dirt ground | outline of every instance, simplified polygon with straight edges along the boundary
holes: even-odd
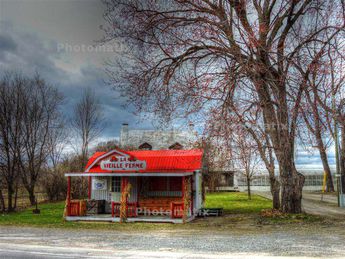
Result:
[[[251,258],[308,257],[326,258],[335,257],[345,257],[345,221],[336,221],[324,220],[320,221],[282,224],[263,224],[252,218],[239,218],[230,215],[226,217],[199,219],[182,229],[167,229],[124,232],[125,231],[55,229],[5,227],[1,225],[0,232],[0,257],[5,258],[105,258],[189,258]],[[198,224],[206,225],[204,221],[209,221],[210,228],[198,229]],[[213,230],[224,225],[220,230]]]
[[[101,230],[87,229],[87,222],[84,229],[62,228],[58,229],[50,228],[44,228],[0,226],[0,258],[157,258],[291,258],[345,258],[345,210],[337,208],[334,202],[334,197],[327,197],[328,202],[320,202],[317,195],[311,196],[304,195],[303,205],[306,212],[323,216],[297,215],[288,215],[280,217],[263,217],[255,213],[247,214],[228,214],[221,217],[215,217],[199,218],[188,224],[178,225],[162,224],[151,228],[147,228],[141,225],[136,225],[120,228],[107,229],[108,223],[99,223],[104,225]]]
[[[325,194],[309,192],[303,192],[302,205],[302,209],[307,213],[312,215],[316,215],[329,218],[345,220],[345,208],[341,208],[337,207],[337,198],[335,194]],[[255,194],[262,196],[266,198],[272,199],[271,192],[255,192]]]

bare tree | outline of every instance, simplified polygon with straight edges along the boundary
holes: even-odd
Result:
[[[66,145],[69,143],[68,137],[69,137],[64,126],[64,121],[61,121],[60,125],[54,129],[52,129],[48,140],[48,155],[46,168],[44,170],[45,177],[41,180],[41,184],[43,187],[50,201],[56,201],[64,199],[67,192],[67,185],[64,173],[69,170],[63,166],[64,158],[65,158],[64,153]]]
[[[245,122],[243,126],[251,137],[255,142],[256,151],[260,156],[263,163],[264,164],[269,175],[270,185],[270,191],[272,195],[273,209],[280,209],[280,183],[278,178],[275,172],[275,157],[273,151],[273,146],[269,136],[267,133],[267,129],[263,126],[263,123],[260,123],[260,119],[255,117],[250,121]],[[241,120],[244,118],[240,116]]]
[[[102,142],[98,143],[94,149],[93,147],[93,151],[97,152],[107,152],[112,150],[115,149],[119,148],[119,141],[117,140],[109,140],[111,141]]]
[[[219,184],[222,174],[230,169],[232,169],[231,164],[232,160],[231,157],[232,155],[230,146],[225,146],[223,139],[218,136],[214,134],[212,135],[210,131],[209,132],[205,132],[205,136],[200,139],[194,146],[195,148],[199,148],[203,149],[203,171],[205,182],[208,186],[208,190],[212,192],[216,191],[217,187],[219,187]]]
[[[257,152],[256,144],[254,140],[250,137],[248,133],[244,131],[238,131],[234,139],[235,148],[234,149],[234,154],[235,152],[234,158],[236,162],[238,168],[238,172],[242,173],[246,180],[247,186],[248,199],[251,199],[251,182],[257,172],[258,167],[261,161],[258,153]]]
[[[123,71],[121,81],[126,83],[117,83],[118,71],[113,71],[109,66],[109,74],[116,88],[122,90],[130,102],[140,110],[149,111],[168,118],[179,116],[185,117],[217,105],[225,107],[245,91],[253,91],[259,100],[250,107],[259,108],[279,166],[281,185],[281,207],[284,212],[300,213],[304,176],[297,172],[294,161],[294,150],[297,122],[300,109],[300,100],[311,86],[307,84],[303,76],[294,65],[303,59],[304,67],[308,67],[324,48],[344,27],[343,7],[341,1],[318,1],[314,0],[294,1],[287,0],[243,1],[223,1],[195,0],[161,2],[153,1],[141,1],[103,0],[107,8],[104,16],[109,25],[105,30],[105,41],[121,38],[136,51],[130,53],[120,67]],[[321,45],[311,58],[304,59],[305,54],[316,41]]]
[[[1,149],[1,168],[2,178],[7,185],[8,205],[7,211],[13,211],[16,206],[17,191],[19,187],[19,179],[28,192],[31,204],[35,204],[35,188],[43,167],[47,160],[49,146],[48,141],[51,134],[58,126],[60,116],[59,111],[59,107],[63,98],[54,87],[48,85],[38,74],[32,78],[13,73],[8,73],[1,81],[0,97],[1,105],[0,111],[1,129],[0,137]]]
[[[334,188],[331,171],[328,160],[327,153],[327,149],[330,143],[325,143],[324,138],[325,140],[325,135],[329,133],[325,120],[326,116],[323,115],[317,100],[316,98],[311,97],[309,93],[306,94],[307,97],[306,100],[307,104],[303,110],[302,114],[309,133],[311,133],[312,137],[309,142],[312,146],[316,146],[319,152],[323,167],[323,169],[326,175],[326,190],[329,192],[334,192]]]
[[[60,106],[63,100],[63,96],[59,93],[57,89],[49,85],[37,74],[34,78],[28,79],[29,84],[24,95],[22,106],[23,110],[23,117],[21,121],[23,138],[23,151],[20,156],[21,176],[22,182],[29,194],[30,203],[34,205],[36,201],[35,192],[35,187],[49,156],[51,147],[50,141],[54,134],[61,129],[61,121]]]
[[[93,141],[98,137],[104,128],[104,119],[102,110],[99,102],[94,93],[91,89],[86,89],[83,93],[80,101],[75,105],[74,110],[74,115],[72,119],[71,124],[72,128],[81,142],[81,150],[82,164],[80,170],[82,170],[86,163],[88,158],[89,145]]]
[[[335,147],[337,172],[343,172],[345,176],[345,166],[340,166],[345,157],[342,153],[345,141],[341,141],[341,146],[338,145],[338,139],[339,131],[338,126],[344,124],[345,120],[345,101],[344,91],[345,83],[344,64],[345,60],[344,51],[345,45],[341,39],[335,38],[330,43],[318,56],[310,66],[304,71],[301,65],[296,66],[305,76],[308,83],[313,86],[310,91],[306,91],[306,97],[303,101],[303,117],[306,125],[310,133],[314,136],[310,141],[318,148],[325,172],[327,176],[327,189],[331,191],[334,190],[331,172],[329,166],[327,154],[326,151],[334,139]],[[345,133],[340,135],[344,137]],[[339,128],[342,132],[342,127]]]
[[[1,212],[5,212],[6,209],[4,196],[3,193],[3,189],[5,185],[4,186],[3,179],[3,173],[0,171],[0,209]],[[0,169],[1,170],[3,169]]]
[[[223,150],[228,150],[228,152],[233,153],[238,148],[234,141],[236,138],[236,134],[245,135],[249,137],[256,144],[252,144],[250,148],[255,149],[255,153],[259,155],[263,164],[266,168],[269,174],[270,186],[270,190],[273,198],[272,201],[274,209],[280,209],[280,183],[275,173],[275,161],[272,144],[262,122],[260,121],[259,112],[254,113],[248,112],[246,108],[250,103],[246,105],[242,104],[240,98],[237,101],[231,104],[231,109],[217,110],[213,110],[207,123],[207,133],[218,139],[218,147]],[[231,161],[236,157],[231,154]]]

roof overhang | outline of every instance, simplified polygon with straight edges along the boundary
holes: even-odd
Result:
[[[188,176],[193,175],[193,172],[165,172],[139,173],[129,173],[125,172],[109,173],[87,173],[89,172],[74,173],[70,172],[72,173],[66,173],[65,176],[85,177],[92,176],[169,176],[173,177]]]

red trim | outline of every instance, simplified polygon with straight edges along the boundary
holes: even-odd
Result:
[[[193,192],[194,194],[193,189],[193,176],[189,176],[191,177],[191,215],[195,214],[194,213],[194,208],[193,199],[194,201]]]
[[[73,200],[75,201],[70,201],[70,209],[69,216],[80,216],[81,214],[81,210],[80,205],[81,207],[81,202],[78,200]]]
[[[171,202],[171,218],[181,218],[183,217],[184,209],[184,203],[182,202]]]
[[[127,217],[137,217],[137,210],[138,204],[135,202],[129,202],[131,203],[127,203]],[[112,202],[112,217],[120,217],[120,211],[121,203],[119,202]]]
[[[185,193],[184,192],[185,188],[184,184],[185,186],[185,176],[183,176],[182,179],[182,202],[184,202],[184,197]]]
[[[185,195],[185,176],[183,176],[182,179],[182,205],[183,211],[182,215],[184,213],[184,209],[185,205],[184,201]],[[182,216],[183,218],[183,215]]]
[[[67,216],[70,216],[71,206],[71,178],[69,175],[67,178]]]

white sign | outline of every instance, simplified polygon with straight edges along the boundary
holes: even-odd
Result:
[[[101,161],[100,166],[102,170],[115,171],[132,171],[145,170],[146,168],[146,161],[134,160],[136,161],[130,161],[128,157],[123,156],[119,157],[114,156],[108,160]]]
[[[101,179],[93,178],[92,184],[93,182],[92,189],[95,190],[107,190],[107,180],[105,179]]]

